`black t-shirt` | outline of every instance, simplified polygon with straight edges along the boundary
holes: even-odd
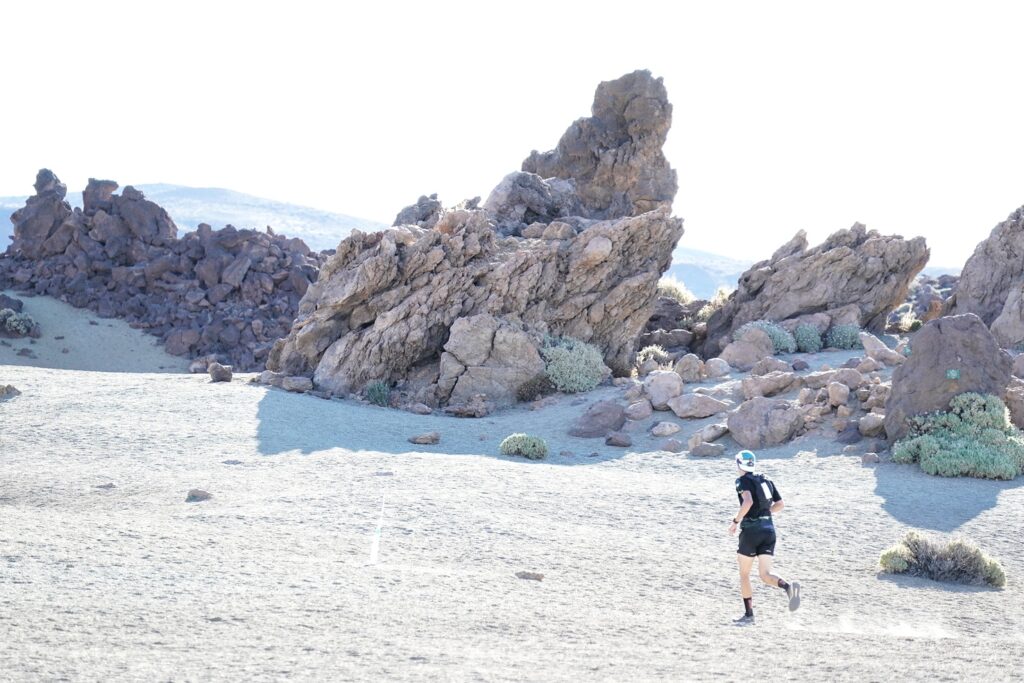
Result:
[[[782,500],[781,495],[771,480],[761,474],[747,473],[735,480],[735,485],[738,498],[741,506],[743,502],[742,491],[749,491],[753,504],[742,521],[762,517],[771,517],[770,508],[773,502]]]

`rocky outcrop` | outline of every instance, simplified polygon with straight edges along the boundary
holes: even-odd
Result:
[[[906,301],[891,313],[888,320],[888,330],[895,332],[904,332],[908,331],[904,322],[904,315],[923,322],[927,322],[941,316],[948,306],[958,286],[959,276],[948,274],[935,277],[922,274],[911,284]]]
[[[542,177],[571,180],[580,206],[577,215],[587,218],[605,219],[620,216],[632,216],[670,206],[678,187],[675,171],[671,169],[662,151],[671,123],[672,107],[661,79],[655,78],[647,71],[638,71],[598,86],[590,117],[577,120],[565,133],[554,150],[543,153],[535,151],[523,162],[521,171]]]
[[[747,322],[764,319],[780,322],[810,314],[825,314],[831,324],[855,324],[875,332],[883,331],[888,314],[904,301],[911,281],[927,262],[929,253],[923,238],[906,240],[898,236],[882,236],[857,223],[850,229],[836,232],[818,247],[808,250],[805,232],[801,231],[768,260],[756,264],[741,276],[736,290],[723,308],[713,314],[708,323],[703,355],[708,358],[719,354],[734,331]]]
[[[913,338],[911,356],[893,372],[891,392],[886,403],[885,430],[890,443],[903,437],[908,431],[907,419],[920,414],[948,410],[951,398],[966,392],[975,392],[1003,397],[1010,380],[1013,362],[1009,354],[1000,349],[996,340],[979,317],[973,314],[939,318],[926,324]]]
[[[396,217],[393,226],[406,225],[415,225],[427,229],[433,228],[443,213],[443,206],[436,193],[429,196],[420,196],[416,203],[401,210]]]
[[[729,414],[727,424],[730,434],[741,447],[755,449],[773,446],[785,443],[798,434],[804,423],[803,415],[797,407],[785,400],[757,397],[745,402]]]
[[[267,368],[288,375],[310,375],[318,390],[339,396],[357,391],[373,379],[391,383],[409,400],[435,405],[458,401],[470,393],[481,393],[498,404],[513,399],[518,385],[534,377],[539,368],[537,346],[544,335],[572,337],[599,346],[606,364],[619,375],[631,371],[636,339],[651,315],[658,279],[669,266],[673,247],[683,232],[681,220],[670,217],[667,199],[649,189],[670,170],[643,171],[642,163],[661,164],[660,146],[670,110],[656,104],[664,88],[648,74],[634,74],[599,88],[594,111],[613,118],[574,126],[566,135],[584,144],[616,145],[619,163],[609,158],[590,169],[562,146],[532,174],[526,171],[507,176],[479,210],[473,202],[444,211],[429,229],[419,224],[398,226],[375,234],[354,233],[340,245],[302,301],[292,331],[271,352]],[[410,209],[410,218],[424,216],[430,203],[421,201],[424,210]],[[570,169],[582,176],[565,176]]]
[[[66,188],[51,171],[43,169],[36,178],[36,194],[12,218],[14,225],[13,241],[0,262],[0,289],[10,286],[62,299],[77,307],[90,308],[102,317],[119,317],[161,339],[170,354],[192,356],[214,355],[239,370],[261,370],[273,342],[287,333],[297,312],[299,300],[318,273],[322,256],[312,253],[301,240],[229,226],[217,231],[205,225],[179,239],[175,224],[163,209],[129,186],[118,196],[114,181],[91,179],[83,195],[83,208],[73,210],[64,199]]]
[[[964,267],[954,295],[949,300],[946,312],[950,315],[973,313],[990,326],[1001,346],[1012,347],[1024,340],[1024,293],[1024,261],[1019,257],[1024,251],[1024,207],[1020,207],[994,228],[986,239],[979,243]]]

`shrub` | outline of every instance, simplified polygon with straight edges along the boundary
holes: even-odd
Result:
[[[751,328],[757,328],[766,332],[771,339],[775,353],[794,353],[797,349],[797,343],[794,335],[790,333],[776,323],[765,320],[757,320],[745,324],[738,329],[732,336],[737,339],[745,331]]]
[[[641,366],[649,360],[653,360],[660,365],[669,362],[670,357],[663,347],[656,345],[650,345],[642,349],[637,353],[636,360],[636,365]]]
[[[687,288],[683,282],[672,276],[668,276],[661,278],[658,284],[657,291],[658,296],[670,298],[681,304],[689,304],[696,300],[695,295]]]
[[[557,389],[566,393],[577,393],[591,390],[597,386],[610,372],[603,362],[603,356],[597,347],[575,339],[565,337],[546,339],[540,353],[544,358],[546,375]]]
[[[1013,479],[1024,471],[1024,435],[1011,424],[1005,404],[997,396],[965,393],[953,398],[948,411],[919,416],[909,419],[909,435],[895,444],[893,451],[893,461],[906,464],[917,463],[928,474],[947,477],[964,476],[997,479]]]
[[[389,386],[386,382],[379,380],[375,380],[366,385],[365,390],[366,397],[370,402],[379,406],[386,407],[389,405],[391,391]]]
[[[543,459],[548,453],[548,448],[546,442],[541,438],[521,433],[516,433],[508,436],[500,443],[500,452],[505,455],[518,455],[533,460]]]
[[[806,324],[800,324],[795,329],[794,334],[797,350],[804,353],[815,353],[821,350],[822,346],[822,338],[816,327]]]
[[[964,539],[953,539],[945,543],[939,542],[911,530],[900,544],[882,552],[879,562],[883,570],[889,573],[902,573],[924,577],[934,580],[979,585],[990,585],[1001,589],[1005,584],[1005,574],[999,562],[987,556],[973,543]]]
[[[710,301],[697,312],[696,317],[697,322],[706,322],[711,318],[714,313],[723,308],[732,292],[727,287],[719,287]]]
[[[18,313],[10,308],[0,309],[0,331],[15,336],[28,336],[36,326],[36,321],[29,315],[25,313]]]
[[[521,402],[531,402],[541,397],[549,395],[555,392],[556,388],[549,378],[545,375],[538,375],[520,385],[517,391],[517,400]]]
[[[861,330],[857,325],[834,325],[826,333],[824,342],[827,347],[846,350],[858,349],[863,347],[858,336]]]
[[[917,331],[923,324],[912,309],[899,314],[895,327],[896,331],[904,334]]]

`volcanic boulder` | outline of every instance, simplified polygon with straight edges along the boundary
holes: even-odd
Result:
[[[806,234],[802,231],[777,251],[770,260],[757,263],[741,276],[738,286],[723,308],[713,314],[707,325],[707,339],[703,348],[704,357],[716,356],[728,342],[731,334],[746,322],[763,319],[780,322],[810,314],[826,314],[832,324],[855,324],[875,332],[883,331],[888,313],[904,301],[911,281],[927,262],[929,253],[923,238],[906,240],[898,236],[882,236],[856,223],[852,228],[836,232],[818,247],[808,250]]]

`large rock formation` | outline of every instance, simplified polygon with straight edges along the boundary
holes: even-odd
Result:
[[[0,260],[0,289],[10,286],[60,298],[77,307],[88,307],[103,317],[119,317],[160,338],[172,355],[217,355],[240,371],[261,369],[273,342],[288,332],[305,289],[316,279],[322,257],[312,253],[301,240],[230,227],[215,231],[206,224],[178,240],[177,228],[167,212],[130,186],[119,195],[114,193],[118,186],[114,181],[91,179],[83,194],[83,208],[73,210],[64,199],[67,189],[51,171],[43,169],[36,178],[36,193],[12,218],[14,226],[13,242]]]
[[[483,393],[498,404],[513,400],[517,384],[538,370],[537,344],[545,334],[573,337],[599,346],[609,367],[621,374],[630,371],[636,337],[651,316],[658,278],[670,266],[671,253],[682,232],[682,220],[671,217],[669,204],[676,182],[660,151],[671,113],[661,83],[644,71],[599,86],[594,118],[575,123],[558,148],[532,166],[553,178],[525,172],[507,175],[480,209],[474,200],[434,217],[432,199],[425,198],[401,214],[418,222],[371,234],[356,233],[341,243],[303,299],[292,331],[271,353],[267,369],[289,375],[310,375],[319,390],[339,395],[362,389],[372,379],[396,383],[409,399],[436,405]],[[619,150],[586,168],[579,149],[566,140],[575,140],[586,149]]]
[[[653,79],[649,71],[638,71],[598,86],[590,117],[577,120],[564,134],[555,149],[544,153],[534,152],[522,163],[522,171],[543,177],[572,180],[580,209],[576,215],[600,219],[626,215],[635,215],[670,205],[677,190],[676,175],[661,152],[671,125],[672,107],[661,79]]]
[[[978,316],[967,314],[940,318],[927,323],[913,338],[911,356],[893,372],[892,389],[886,404],[885,429],[890,443],[903,437],[908,431],[908,418],[925,413],[948,410],[950,399],[968,391],[1003,397],[1010,382],[1013,361],[1005,351],[1001,350],[993,336]]]
[[[1024,341],[1024,316],[1022,302],[1024,286],[1024,259],[1020,258],[1024,250],[1024,207],[1020,207],[993,229],[988,238],[979,243],[964,267],[954,295],[949,301],[947,311],[950,315],[970,313],[977,315],[986,325],[990,325],[998,341],[1006,348]]]
[[[771,259],[757,263],[741,276],[736,290],[723,308],[714,314],[708,322],[703,354],[707,357],[716,356],[724,347],[733,332],[747,322],[762,319],[782,322],[812,315],[817,319],[827,316],[830,324],[855,324],[875,332],[882,332],[889,312],[905,300],[910,283],[927,262],[929,253],[923,238],[906,240],[898,236],[882,236],[856,223],[852,228],[836,232],[818,247],[808,249],[806,234],[802,231],[775,252]]]

